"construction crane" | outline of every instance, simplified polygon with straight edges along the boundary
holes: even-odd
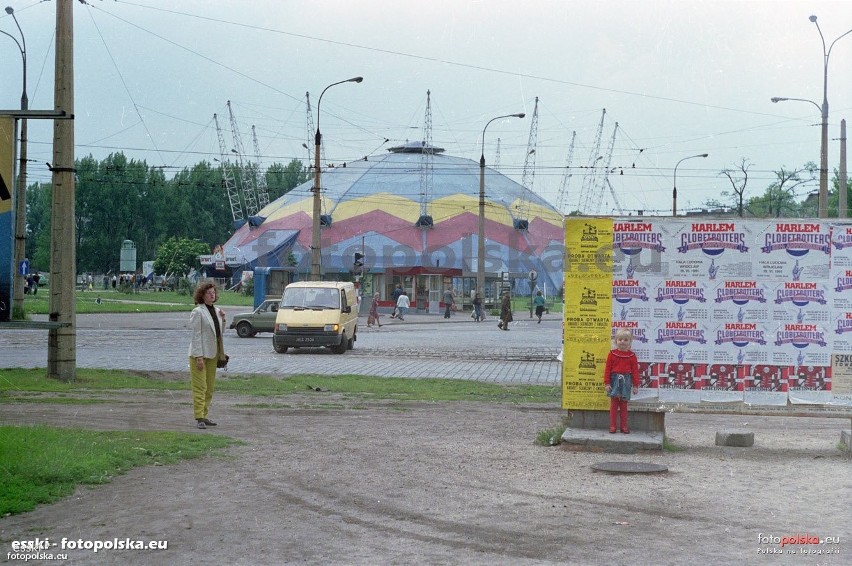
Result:
[[[583,213],[588,213],[593,192],[596,185],[596,179],[597,163],[603,156],[600,155],[600,148],[602,131],[607,110],[603,109],[599,126],[597,130],[593,146],[586,169],[580,194],[577,209]]]
[[[235,149],[232,151],[236,154],[238,171],[240,180],[240,187],[247,217],[256,216],[258,211],[258,204],[256,194],[256,189],[249,179],[243,157],[245,153],[237,121],[233,112],[230,99],[227,103]]]
[[[533,191],[535,176],[535,169],[538,129],[538,108],[539,98],[536,97],[531,123],[530,130],[522,175],[522,186],[531,192]],[[517,216],[514,221],[514,225],[515,229],[522,230],[528,229],[529,207],[529,201],[526,190],[522,195],[518,205]]]
[[[570,180],[573,175],[571,171],[576,137],[577,133],[573,130],[571,142],[569,146],[564,173],[562,179],[558,196],[557,207],[560,213],[564,215],[567,213],[568,188]]]
[[[423,138],[421,149],[420,188],[420,216],[417,222],[417,226],[424,228],[433,228],[433,220],[428,209],[429,195],[432,191],[432,186],[434,174],[434,153],[432,135],[432,126],[431,93],[427,89],[427,101],[424,119]]]
[[[257,197],[259,210],[262,210],[269,202],[269,195],[265,172],[262,165],[261,155],[255,125],[251,126],[253,144],[255,155],[255,166],[254,170],[255,176],[255,184],[257,191]]]
[[[608,185],[610,193],[613,199],[613,203],[615,204],[615,208],[620,216],[624,214],[622,207],[617,197],[614,189],[608,177],[606,179],[606,184]]]
[[[501,139],[498,137],[496,146],[495,157],[493,161],[494,165],[491,167],[495,170],[499,170],[500,166],[501,152]]]
[[[596,192],[596,198],[594,198],[592,204],[594,207],[594,211],[585,211],[588,213],[599,214],[601,202],[603,201],[603,195],[607,185],[609,184],[610,190],[614,196],[614,192],[608,178],[610,171],[613,150],[618,129],[618,122],[616,122],[614,128],[610,144],[605,155],[605,165],[603,171],[603,177],[598,185],[598,189]]]
[[[220,163],[222,174],[223,183],[231,210],[234,226],[237,227],[245,222],[245,216],[238,188],[236,184],[230,163],[230,153],[226,146],[222,130],[218,121],[218,116],[214,112],[214,119],[220,150]]]

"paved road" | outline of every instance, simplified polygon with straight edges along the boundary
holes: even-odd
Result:
[[[263,333],[248,339],[239,339],[233,330],[226,330],[225,349],[231,357],[228,372],[280,375],[313,373],[322,375],[351,374],[420,378],[435,377],[505,383],[557,385],[561,380],[561,364],[556,359],[561,347],[561,319],[559,314],[548,315],[540,325],[521,311],[508,332],[497,330],[495,318],[477,324],[461,313],[446,321],[441,315],[408,315],[403,323],[384,317],[382,328],[367,328],[365,317],[360,319],[355,349],[339,356],[324,349],[291,350],[286,354],[275,354],[270,333]],[[77,315],[77,367],[163,371],[187,371],[188,313]],[[7,330],[0,332],[0,367],[47,367],[47,330]],[[229,321],[235,313],[247,311],[245,307],[224,307]]]

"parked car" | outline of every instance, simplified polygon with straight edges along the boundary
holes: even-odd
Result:
[[[238,314],[233,317],[230,327],[232,329],[236,329],[237,335],[242,338],[254,337],[259,332],[273,332],[276,318],[281,298],[275,298],[273,299],[267,299],[252,312]]]

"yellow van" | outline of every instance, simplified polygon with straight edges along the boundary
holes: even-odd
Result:
[[[357,338],[357,299],[355,285],[350,282],[310,282],[305,281],[291,283],[285,287],[276,318],[273,336],[273,348],[278,353],[286,353],[289,347],[327,347],[337,354],[343,354],[347,349],[352,349]]]

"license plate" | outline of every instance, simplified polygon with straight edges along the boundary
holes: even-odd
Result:
[[[314,338],[312,337],[296,337],[295,341],[297,342],[308,343],[314,342]]]

